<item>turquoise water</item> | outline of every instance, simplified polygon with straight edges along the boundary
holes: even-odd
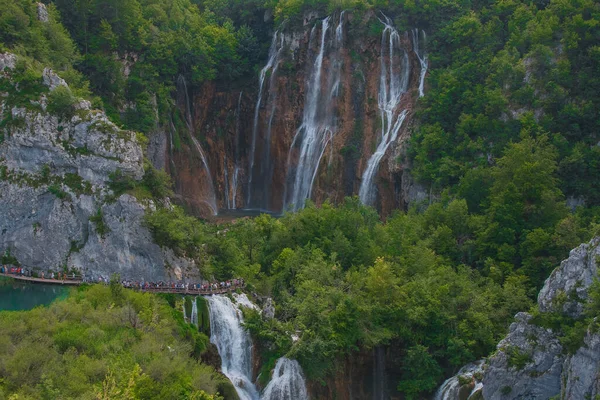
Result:
[[[56,299],[67,295],[69,291],[68,287],[57,285],[32,284],[14,281],[0,278],[0,311],[29,310],[41,305],[48,305]]]

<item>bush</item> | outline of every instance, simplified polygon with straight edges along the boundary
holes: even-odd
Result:
[[[96,225],[96,230],[101,237],[104,238],[110,231],[109,227],[106,225],[103,219],[103,215],[101,210],[102,209],[98,208],[97,213],[89,218],[90,222],[92,222]]]
[[[77,100],[68,87],[64,86],[59,86],[52,91],[48,96],[48,105],[47,109],[50,113],[58,115],[61,117],[68,117],[72,116],[75,110],[74,106]]]
[[[67,198],[68,196],[68,194],[64,191],[63,191],[59,185],[55,184],[52,185],[48,187],[49,192],[53,194],[58,198],[62,200]]]

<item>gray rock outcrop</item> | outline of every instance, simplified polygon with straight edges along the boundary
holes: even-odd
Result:
[[[121,130],[109,120],[103,112],[92,110],[88,101],[80,101],[73,116],[60,118],[45,111],[47,101],[44,94],[30,107],[16,107],[7,103],[9,97],[0,92],[0,109],[6,122],[0,141],[0,254],[9,251],[25,269],[41,271],[71,269],[79,270],[88,278],[108,277],[116,272],[125,278],[155,281],[197,275],[198,271],[193,261],[177,257],[171,250],[162,248],[153,242],[151,233],[144,224],[145,211],[154,207],[153,201],[140,202],[130,195],[114,196],[109,184],[111,175],[117,171],[136,180],[143,177],[143,151],[137,140],[135,133]],[[0,79],[11,79],[10,70],[15,68],[16,58],[13,54],[0,54],[0,70],[5,70]],[[47,68],[42,79],[50,90],[67,85],[65,81]]]
[[[515,317],[516,321],[510,326],[509,335],[498,344],[497,351],[487,362],[483,381],[483,394],[485,399],[547,399],[559,393],[561,384],[560,380],[563,362],[562,347],[554,333],[550,330],[530,324],[531,315],[524,313],[520,313]],[[523,365],[519,365],[515,358],[520,358]]]
[[[498,344],[496,352],[487,359],[483,365],[483,378],[476,383],[482,386],[482,397],[487,400],[507,400],[528,399],[532,400],[561,399],[594,399],[600,395],[600,332],[589,327],[583,338],[582,346],[575,350],[564,348],[559,339],[560,333],[536,324],[530,314],[523,312],[517,314],[507,336]],[[564,260],[546,281],[538,296],[538,308],[542,316],[546,313],[562,314],[564,317],[576,319],[583,317],[585,304],[589,296],[588,290],[598,276],[598,260],[600,260],[600,236],[572,250],[568,259]],[[447,391],[451,395],[438,397],[444,400],[456,400],[459,390]]]

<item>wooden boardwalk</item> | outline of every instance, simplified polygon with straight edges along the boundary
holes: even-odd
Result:
[[[232,286],[228,288],[219,288],[211,290],[193,289],[166,287],[146,287],[148,288],[130,287],[124,286],[124,288],[129,288],[129,289],[152,293],[171,293],[185,295],[214,295],[231,293],[237,289],[243,289],[246,285],[239,285],[235,286]],[[29,277],[15,274],[0,273],[0,276],[14,279],[18,281],[23,281],[31,283],[36,283],[58,285],[78,286],[84,283],[81,279],[69,280],[70,279],[65,280],[42,278]]]
[[[81,280],[67,280],[51,279],[31,277],[15,274],[4,273],[0,273],[0,276],[5,277],[11,278],[20,281],[24,281],[32,283],[38,283],[60,285],[65,285],[75,286],[83,284]]]

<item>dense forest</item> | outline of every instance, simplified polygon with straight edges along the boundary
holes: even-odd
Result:
[[[300,24],[304,11],[365,13],[373,10],[385,12],[399,28],[420,27],[429,32],[430,69],[426,96],[419,100],[414,131],[405,155],[412,176],[432,194],[429,200],[395,212],[384,222],[373,208],[362,206],[357,198],[347,198],[340,204],[308,205],[304,210],[277,218],[267,215],[220,225],[199,220],[178,207],[159,206],[144,218],[157,243],[198,261],[202,275],[220,280],[243,276],[251,290],[274,299],[277,319],[265,320],[257,312],[247,311],[247,327],[259,343],[266,377],[280,355],[297,358],[309,379],[322,383],[334,373],[342,357],[382,345],[399,349],[397,389],[409,400],[431,395],[443,380],[465,364],[490,354],[518,311],[530,310],[544,281],[571,249],[600,233],[600,5],[593,0],[477,1],[409,0],[46,0],[49,22],[40,22],[36,3],[29,0],[0,0],[0,51],[19,55],[18,88],[9,92],[13,104],[29,103],[31,93],[39,94],[43,68],[50,65],[70,87],[51,93],[49,112],[72,113],[76,98],[88,99],[120,126],[147,135],[163,123],[186,129],[174,100],[178,77],[182,76],[196,89],[209,80],[231,87],[252,86],[267,55],[272,33],[282,24]],[[163,298],[94,286],[77,292],[47,308],[20,313],[0,313],[0,398],[16,392],[23,398],[214,398],[224,378],[198,361],[206,351],[208,337],[192,330]],[[124,193],[160,200],[173,194],[168,175],[149,166],[142,182],[115,174],[111,183],[115,196]],[[592,307],[583,321],[558,321],[556,328],[573,348],[598,310]],[[300,341],[292,342],[288,332],[301,331]],[[1,127],[11,122],[5,109]]]

